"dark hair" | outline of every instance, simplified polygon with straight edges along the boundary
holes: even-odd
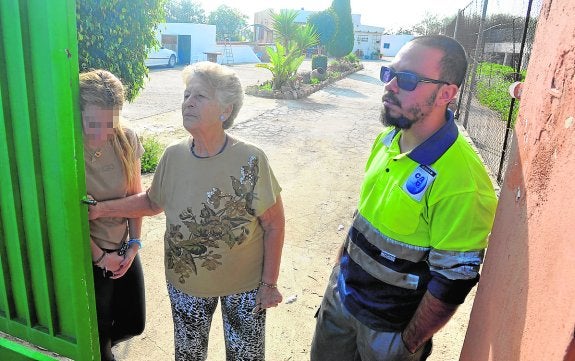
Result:
[[[441,79],[455,85],[460,86],[464,80],[468,65],[467,56],[464,48],[458,41],[450,37],[442,35],[428,35],[416,37],[409,42],[411,43],[437,49],[443,52],[443,57],[440,64],[441,68]]]

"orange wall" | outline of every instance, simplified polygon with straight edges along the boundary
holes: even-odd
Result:
[[[546,0],[543,6],[527,73],[508,171],[502,188],[499,207],[460,360],[469,361],[493,360],[498,361],[528,360],[539,361],[567,361],[566,352],[573,339],[575,327],[575,93],[575,0]]]

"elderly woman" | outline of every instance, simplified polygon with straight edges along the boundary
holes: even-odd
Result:
[[[212,316],[220,299],[222,308],[227,360],[264,360],[265,310],[278,305],[283,300],[277,285],[284,234],[284,217],[279,185],[262,150],[251,144],[227,133],[243,104],[243,90],[238,77],[228,68],[211,62],[201,62],[185,68],[183,74],[186,87],[182,104],[183,126],[192,135],[168,147],[159,163],[151,187],[147,192],[122,200],[100,203],[90,209],[90,217],[123,215],[129,217],[156,214],[164,210],[166,217],[166,228],[164,240],[167,285],[172,307],[176,360],[205,360]]]
[[[114,217],[98,219],[90,221],[90,240],[92,253],[101,360],[112,361],[114,357],[110,346],[144,332],[145,308],[144,285],[142,268],[137,254],[140,245],[141,218]],[[103,70],[94,70],[80,74],[80,105],[82,113],[86,183],[88,193],[101,200],[122,198],[142,191],[140,179],[140,157],[144,150],[135,133],[120,124],[119,115],[124,99],[124,88],[119,79],[110,72]]]

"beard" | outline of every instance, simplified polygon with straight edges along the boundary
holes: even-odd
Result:
[[[424,103],[423,107],[419,104],[407,109],[404,113],[409,114],[409,116],[406,115],[392,116],[390,110],[383,106],[382,106],[380,114],[380,122],[385,126],[391,126],[405,130],[410,129],[415,124],[428,115],[431,110],[431,108],[435,102],[438,91],[437,90],[429,96]],[[391,102],[396,105],[402,110],[403,110],[401,103],[393,93],[384,94],[383,99]]]
[[[410,129],[412,125],[416,123],[419,119],[410,119],[406,117],[402,116],[396,117],[391,116],[390,111],[384,107],[382,107],[380,115],[380,122],[385,126],[392,126],[401,129]]]

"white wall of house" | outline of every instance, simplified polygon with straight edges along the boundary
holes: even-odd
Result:
[[[217,56],[217,62],[221,64],[226,64],[255,63],[259,63],[261,62],[254,52],[251,46],[240,44],[233,44],[227,47],[231,50],[231,56],[226,54],[224,45],[216,45],[216,51],[221,54]]]
[[[206,54],[203,52],[212,52],[216,51],[216,25],[184,23],[164,23],[158,25],[157,34],[157,39],[162,43],[162,35],[190,35],[191,39],[190,54],[191,58],[190,62],[195,62],[203,60],[206,60]]]
[[[382,56],[386,57],[395,56],[403,45],[409,41],[414,38],[414,35],[382,35],[381,38],[380,49]]]
[[[354,27],[354,45],[353,52],[357,54],[359,50],[362,55],[363,53],[363,59],[370,59],[372,54],[373,53],[377,53],[380,49],[380,43],[382,34],[384,29],[380,27],[356,24]]]
[[[223,64],[232,63],[232,56],[227,56],[223,45],[216,44],[216,25],[184,23],[163,23],[158,26],[156,37],[162,44],[162,35],[172,35],[176,36],[181,35],[189,35],[191,40],[190,49],[190,63],[208,60],[208,53],[217,54],[217,62]],[[260,61],[250,46],[234,44],[230,46],[233,56],[233,63],[258,63]],[[177,52],[177,45],[171,44],[166,44],[167,47]]]

